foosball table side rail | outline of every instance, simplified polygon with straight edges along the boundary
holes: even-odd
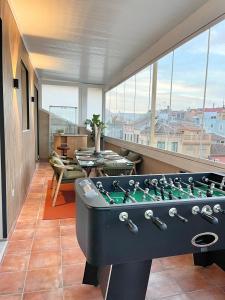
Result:
[[[141,257],[145,259],[177,255],[187,253],[193,253],[218,250],[225,248],[225,238],[224,234],[225,220],[225,215],[221,214],[217,216],[218,220],[218,224],[212,224],[199,216],[192,213],[192,208],[198,206],[200,210],[207,205],[213,207],[218,204],[224,207],[225,203],[225,199],[209,198],[206,203],[199,200],[179,201],[181,202],[174,201],[159,203],[145,203],[137,205],[118,205],[113,207],[99,208],[88,206],[79,198],[79,194],[77,194],[77,224],[76,226],[78,241],[86,257],[88,262],[94,265],[107,265],[138,260]],[[167,226],[166,230],[160,230],[151,220],[146,218],[146,211],[151,210],[156,217]],[[126,213],[131,221],[138,227],[138,233],[133,233],[129,226],[120,219],[122,213]],[[176,218],[169,215],[170,208],[176,208],[180,215],[187,219],[187,223],[181,222]],[[202,238],[206,240],[205,245],[199,245],[193,240],[203,233]]]

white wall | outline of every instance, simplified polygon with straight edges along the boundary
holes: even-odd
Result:
[[[102,89],[98,88],[88,87],[87,98],[87,118],[90,119],[91,119],[93,114],[99,114],[102,120]]]
[[[51,85],[43,84],[42,87],[42,109],[49,111],[49,106],[65,106],[78,107],[79,97],[79,91],[78,87],[71,86],[67,86]]]

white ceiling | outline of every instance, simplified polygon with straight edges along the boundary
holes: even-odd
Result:
[[[208,0],[9,0],[13,12],[31,57],[32,64],[36,69],[40,78],[44,79],[77,81],[88,83],[105,84],[133,60],[206,2]]]

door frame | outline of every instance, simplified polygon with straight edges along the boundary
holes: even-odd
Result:
[[[34,86],[35,95],[36,105],[36,131],[37,129],[36,133],[37,135],[36,140],[35,142],[37,143],[36,148],[37,154],[36,152],[38,160],[39,160],[40,156],[40,148],[39,131],[39,91],[35,84]]]
[[[5,133],[4,112],[4,108],[3,87],[3,40],[2,35],[3,37],[3,32],[2,28],[3,28],[1,17],[0,19],[0,71],[0,123],[0,147],[1,151],[0,155],[1,161],[1,185],[2,207],[2,220],[3,234],[3,238],[7,238],[7,201],[6,196],[7,198],[6,189],[6,169],[5,148]]]

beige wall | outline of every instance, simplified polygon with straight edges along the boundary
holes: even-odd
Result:
[[[39,110],[39,154],[40,160],[44,161],[48,159],[49,155],[49,114],[47,111],[40,109]]]
[[[6,0],[0,0],[0,15],[2,19],[3,29],[3,86],[5,122],[6,163],[7,198],[7,213],[8,233],[13,225],[20,210],[28,190],[31,179],[35,169],[35,143],[34,120],[34,103],[30,102],[30,130],[24,131],[22,129],[22,111],[21,88],[14,90],[12,84],[13,78],[18,78],[21,87],[21,58],[29,72],[29,98],[34,95],[34,83],[37,84],[37,80],[30,62],[28,54],[24,46],[16,24],[8,4]]]

